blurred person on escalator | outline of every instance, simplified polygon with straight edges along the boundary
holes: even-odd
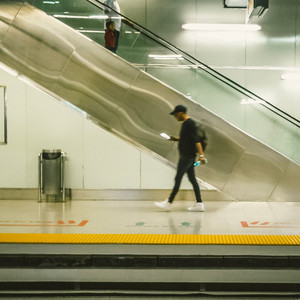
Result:
[[[116,52],[118,48],[118,42],[120,33],[121,25],[121,16],[119,15],[120,11],[120,7],[117,0],[105,0],[104,3],[107,7],[104,8],[104,12],[108,17],[107,22],[106,20],[105,25],[106,29],[107,27],[106,23],[110,21],[113,21],[114,23],[114,33],[113,31],[115,42],[114,51],[116,54]]]
[[[105,39],[105,48],[106,48],[111,51],[115,53],[115,41],[114,32],[115,26],[113,21],[109,20],[106,22]]]

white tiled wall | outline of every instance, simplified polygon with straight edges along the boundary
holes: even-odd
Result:
[[[85,121],[84,139],[85,150],[84,157],[84,187],[90,189],[96,189],[119,188],[124,189],[128,188],[137,189],[140,187],[140,151],[109,133],[104,131],[94,124],[89,121]]]
[[[7,88],[7,92],[8,128],[8,145],[0,145],[0,177],[1,187],[5,187],[9,188],[14,187],[18,187],[22,188],[26,187],[26,167],[27,163],[26,142],[26,103],[25,98],[26,88],[25,84],[2,71],[0,71],[1,86],[2,85],[12,88]]]
[[[67,153],[67,157],[71,160],[66,166],[68,175],[66,179],[67,186],[82,186],[82,172],[84,145],[83,142],[83,128],[84,120],[80,114],[70,109],[68,109],[58,101],[55,100],[50,96],[32,87],[27,86],[26,102],[27,116],[26,129],[27,143],[26,147],[28,168],[27,169],[27,178],[28,186],[35,187],[38,179],[36,169],[36,156],[44,149],[60,149]]]

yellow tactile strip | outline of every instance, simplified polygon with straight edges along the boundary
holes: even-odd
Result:
[[[292,245],[300,245],[300,235],[190,235],[180,234],[176,235],[168,234],[63,234],[41,233],[0,233],[0,243],[9,243],[52,244],[143,244],[168,245],[172,244],[203,245]]]

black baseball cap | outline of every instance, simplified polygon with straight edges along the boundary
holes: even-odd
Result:
[[[169,114],[172,115],[173,115],[179,112],[182,112],[186,113],[187,112],[187,108],[185,106],[181,105],[176,105],[178,106],[175,106],[174,110]]]

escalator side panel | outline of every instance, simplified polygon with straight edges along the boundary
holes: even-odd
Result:
[[[48,89],[51,90],[58,78],[61,72],[68,61],[74,50],[75,46],[68,43],[60,33],[63,31],[58,21],[53,20],[49,20],[48,16],[43,12],[38,10],[25,3],[21,8],[13,23],[2,42],[1,53],[1,59],[13,69],[17,70],[21,74],[26,74],[27,77]]]
[[[283,175],[275,188],[269,198],[270,201],[281,201],[285,199],[291,199],[294,201],[300,201],[300,190],[299,185],[300,181],[299,166],[290,161]],[[272,163],[277,164],[277,160]]]
[[[3,39],[14,20],[23,4],[22,2],[14,2],[10,3],[4,3],[0,6],[4,9],[3,10],[1,13],[0,30],[0,41]]]
[[[90,41],[85,40],[74,52],[64,69],[52,91],[61,97],[70,101],[70,102],[94,117],[99,123],[108,128],[112,128],[111,122],[113,121],[120,105],[123,101],[132,83],[135,79],[140,70],[134,67],[122,60],[115,59],[110,52]]]

